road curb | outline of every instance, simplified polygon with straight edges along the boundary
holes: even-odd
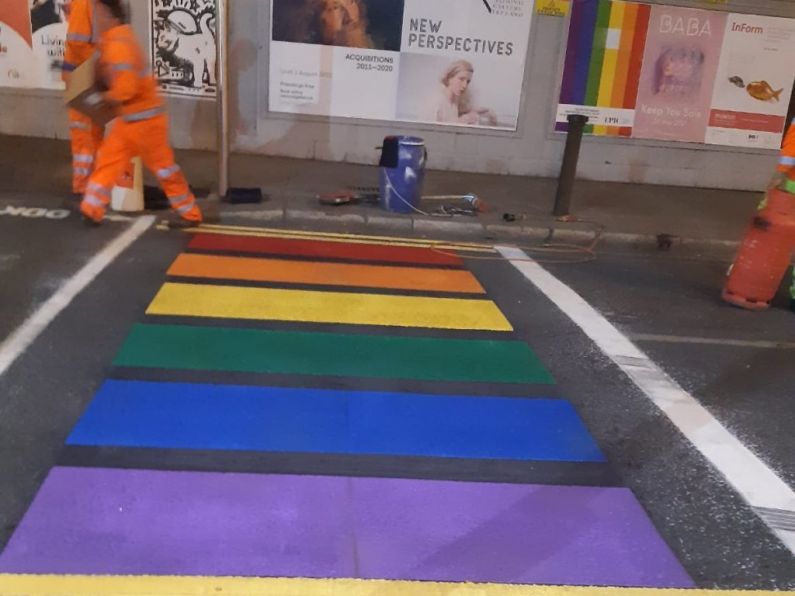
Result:
[[[738,248],[739,241],[713,238],[682,237],[668,234],[660,235],[602,230],[587,222],[557,222],[525,224],[491,224],[460,219],[432,219],[409,216],[345,212],[333,213],[318,209],[301,209],[283,207],[272,209],[250,209],[228,210],[221,214],[225,223],[261,221],[273,224],[281,222],[292,224],[334,224],[344,227],[356,226],[382,230],[386,232],[414,233],[420,235],[439,237],[450,236],[484,239],[496,242],[549,241],[553,243],[583,245],[587,246],[596,241],[601,245],[646,248],[651,247],[666,251],[678,249],[699,250],[729,250]]]

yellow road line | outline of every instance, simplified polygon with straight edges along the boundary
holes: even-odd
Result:
[[[352,244],[424,248],[430,248],[447,251],[486,253],[492,254],[496,252],[496,248],[490,247],[482,248],[438,241],[427,240],[414,242],[398,240],[392,241],[358,240],[354,237],[348,238],[338,238],[313,235],[299,235],[291,233],[265,232],[226,230],[216,230],[200,227],[181,230],[187,233],[215,234],[217,235],[272,238],[303,240],[320,240],[327,242]],[[156,228],[161,231],[169,231],[170,229],[167,225],[159,224]]]
[[[116,576],[112,577],[88,576],[60,576],[0,575],[0,595],[5,596],[403,596],[753,596],[779,596],[794,592],[698,590],[656,590],[652,589],[501,585],[491,584],[448,584],[427,582],[338,580],[272,579],[246,578]]]
[[[423,297],[258,288],[215,285],[165,283],[149,307],[146,314],[231,319],[284,321],[467,330],[512,331],[511,325],[493,301],[473,299]]]
[[[448,242],[405,237],[379,236],[359,234],[324,232],[313,232],[302,230],[289,230],[277,228],[269,228],[238,226],[230,226],[214,224],[203,224],[197,228],[200,231],[212,230],[257,232],[261,233],[265,232],[319,238],[336,238],[362,240],[385,241],[391,242],[398,241],[424,245],[433,245]],[[467,242],[454,242],[455,245],[476,248],[492,249],[494,247],[488,244]]]

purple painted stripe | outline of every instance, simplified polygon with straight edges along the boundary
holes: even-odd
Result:
[[[570,103],[576,105],[584,105],[589,76],[599,5],[598,0],[584,0],[576,7],[581,13],[581,27],[576,38],[577,43],[576,48],[575,72],[571,99]]]
[[[670,587],[689,587],[693,584],[627,489],[381,479],[66,468],[54,468],[0,559],[0,571],[14,573],[261,576],[386,579]]]
[[[560,100],[560,104],[572,104],[574,96],[574,88],[576,73],[575,66],[576,68],[577,48],[578,38],[581,33],[582,26],[581,9],[579,4],[576,2],[573,8],[571,14],[563,74],[562,78]]]

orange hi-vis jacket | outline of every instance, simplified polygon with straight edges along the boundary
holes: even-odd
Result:
[[[795,179],[795,119],[792,124],[790,124],[784,138],[778,161],[777,171],[787,174],[789,179]]]
[[[96,0],[72,0],[69,12],[67,37],[65,47],[64,62],[62,68],[64,78],[92,56],[99,40],[94,17]]]
[[[98,47],[100,59],[99,64],[100,75],[104,80],[108,89],[104,97],[115,105],[117,114],[126,122],[134,122],[148,119],[164,112],[163,102],[146,60],[143,50],[130,25],[119,25],[107,31],[101,36]]]

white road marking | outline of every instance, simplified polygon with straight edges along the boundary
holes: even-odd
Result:
[[[139,218],[132,226],[109,243],[72,277],[66,282],[27,319],[0,344],[0,377],[4,374],[49,325],[74,299],[84,289],[129,246],[151,227],[155,220],[152,216]]]
[[[519,249],[510,247],[498,247],[498,251],[507,259],[585,333],[645,394],[676,426],[685,436],[712,464],[756,512],[775,510],[785,515],[795,514],[795,492],[770,468],[706,410],[700,403],[669,376],[604,317],[574,291],[540,266]],[[774,523],[770,515],[760,516],[791,552],[795,555],[795,532],[778,523]]]
[[[795,349],[795,342],[785,341],[773,341],[726,339],[698,337],[656,334],[628,334],[628,339],[638,342],[684,344],[709,345],[765,349]]]

